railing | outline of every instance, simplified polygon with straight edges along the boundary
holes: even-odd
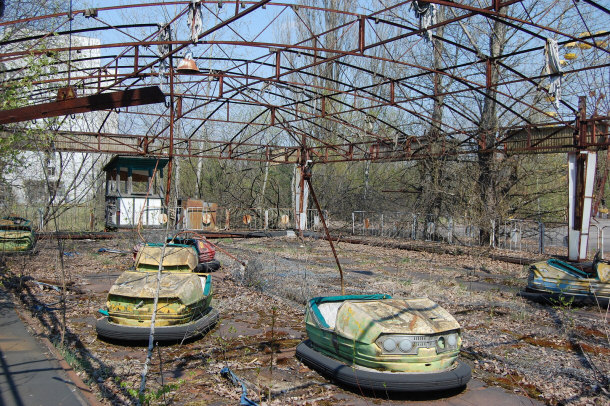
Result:
[[[437,217],[405,212],[377,212],[355,211],[352,215],[352,235],[367,235],[394,238],[405,238],[414,240],[437,241],[443,241],[451,244],[456,243],[464,245],[478,245],[479,229],[466,220],[455,222],[453,217]]]
[[[86,204],[51,206],[48,211],[44,206],[36,205],[20,205],[2,209],[1,217],[9,215],[14,215],[28,219],[32,222],[32,226],[38,231],[44,231],[48,232],[57,230],[62,231],[94,231],[103,229],[104,225],[103,210],[92,203]]]
[[[473,219],[468,217],[438,216],[405,212],[376,212],[356,211],[352,213],[351,230],[353,235],[369,236],[443,242],[448,244],[472,246],[487,244],[503,249],[545,254],[554,253],[552,249],[563,249],[567,248],[568,224],[515,219],[502,222],[490,228],[495,230],[489,241],[482,242],[480,229]],[[141,212],[142,227],[157,228],[165,226],[165,221],[177,221],[177,230],[283,230],[294,227],[294,211],[289,208],[228,208],[218,207],[214,210],[203,208],[187,208],[183,213],[182,208],[168,212],[161,208],[150,207]],[[16,215],[30,219],[38,231],[53,231],[57,230],[76,232],[99,231],[104,229],[103,206],[94,202],[83,204],[52,207],[49,212],[58,214],[44,217],[45,207],[23,205],[3,209],[1,215]],[[610,220],[594,219],[591,225],[589,240],[589,252],[599,251],[603,258],[606,244],[610,250],[610,240],[606,235],[610,229]],[[322,224],[318,211],[310,209],[307,213],[307,230],[321,231]],[[330,222],[328,212],[324,211],[325,221],[336,228],[340,221]]]
[[[610,229],[610,225],[595,224],[591,224],[591,227],[589,237],[590,240],[589,245],[590,247],[592,241],[594,242],[596,247],[596,251],[600,253],[600,258],[605,260],[605,250],[604,245],[610,242],[605,236],[606,230]]]
[[[209,208],[187,208],[184,216],[179,217],[178,228],[185,230],[284,230],[294,227],[294,211],[289,208],[225,208],[221,207]],[[318,211],[309,209],[307,212],[307,230],[318,231],[323,227],[321,221]],[[327,211],[323,211],[326,220],[328,221],[329,217]]]
[[[457,245],[475,246],[483,244],[507,250],[547,254],[567,247],[568,227],[566,223],[548,222],[515,219],[496,223],[490,223],[489,229],[493,230],[488,241],[481,241],[480,225],[468,217],[438,216],[405,212],[379,212],[353,211],[352,216],[351,231],[353,235],[368,236],[375,236],[426,241],[437,241]],[[609,245],[610,250],[610,241],[605,235],[610,229],[610,220],[596,219],[599,223],[594,222],[591,226],[589,241],[589,252],[598,251],[603,256],[605,248],[604,244]]]

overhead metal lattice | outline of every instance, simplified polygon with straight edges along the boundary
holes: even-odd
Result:
[[[566,151],[575,145],[565,134],[580,127],[573,121],[579,112],[579,97],[586,97],[589,108],[588,120],[592,129],[585,147],[607,147],[610,64],[608,8],[600,1],[565,2],[524,0],[448,1],[442,0],[397,2],[342,0],[274,2],[230,1],[160,2],[104,1],[96,8],[61,10],[18,11],[18,2],[9,2],[1,21],[0,61],[3,91],[21,86],[13,106],[3,106],[0,116],[12,108],[57,101],[58,93],[72,85],[79,97],[159,85],[166,97],[166,103],[109,109],[87,114],[102,114],[98,128],[84,131],[56,124],[55,148],[76,151],[205,157],[294,163],[306,155],[316,163],[352,160],[400,160],[447,154],[469,154],[486,150],[498,150],[510,153]],[[546,41],[558,44],[560,69],[547,70]],[[199,73],[177,71],[178,62],[189,52],[198,66]],[[29,121],[1,127],[4,135],[29,125]],[[421,9],[431,2],[433,16],[422,17]],[[561,100],[554,89],[561,70]],[[562,134],[561,140],[549,141],[555,134]],[[484,112],[494,111],[491,122]]]

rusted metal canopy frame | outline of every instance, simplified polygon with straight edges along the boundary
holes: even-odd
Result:
[[[375,108],[384,105],[389,105],[392,103],[389,103],[386,99],[386,103],[381,103],[378,105],[368,108]],[[471,89],[467,89],[463,90],[445,93],[448,94],[457,94],[455,93],[466,91]],[[340,103],[345,103],[340,100],[334,100],[335,102]],[[285,109],[284,107],[276,106],[277,108],[281,108]],[[341,112],[344,113],[348,112],[351,110],[349,110]],[[250,124],[254,124],[253,120],[252,122],[247,123]],[[299,101],[298,103],[305,104],[307,104]],[[290,83],[288,82],[280,82],[283,83]],[[511,83],[515,82],[516,81],[511,81]],[[480,88],[483,88],[481,84]],[[263,106],[265,105],[261,104],[259,104]],[[424,96],[422,97],[426,97],[428,96]],[[358,110],[362,110],[364,109],[360,109]],[[326,114],[330,115],[329,113]],[[217,99],[219,98],[214,98]],[[240,101],[243,102],[245,101]],[[293,112],[288,112],[291,113]],[[210,118],[209,116],[208,119]],[[368,134],[371,135],[373,134]]]
[[[475,51],[470,50],[473,52]],[[509,55],[504,55],[507,56]]]
[[[600,66],[594,66],[592,67],[587,67],[576,70],[567,71],[566,74],[573,72],[589,69],[594,69]],[[423,98],[431,97],[417,89],[412,87],[408,87],[412,90],[421,93]],[[443,93],[444,94],[456,94],[459,92],[467,91],[471,89],[464,89],[456,91]],[[48,83],[53,81],[57,81],[62,79],[52,79],[54,80],[38,81],[33,83]],[[281,82],[296,86],[300,85],[305,87],[305,84],[300,84],[293,82]],[[495,86],[500,86],[509,83],[515,83],[515,81],[511,81],[509,82],[500,82]],[[451,105],[446,106],[451,110],[461,115],[460,112],[455,110]],[[379,84],[367,86],[372,87],[381,86],[388,83],[380,83]],[[357,89],[353,89],[350,91],[361,90],[367,90],[366,86]],[[415,98],[411,98],[407,99],[403,99],[402,101],[412,101],[417,99]],[[395,81],[400,85],[405,85],[399,81],[404,80],[405,79],[400,79]],[[249,79],[261,79],[263,78],[250,76]],[[328,91],[329,90],[334,91],[335,89],[326,88],[322,90]],[[389,127],[392,128],[391,124],[387,123],[383,123]],[[232,75],[225,75],[226,79],[232,77]],[[463,118],[470,120],[470,118],[462,115]],[[370,92],[366,92],[374,96],[378,96]],[[236,102],[236,98],[232,98],[232,102]],[[523,78],[526,80],[530,80],[532,78]],[[394,127],[395,130],[400,133],[400,131]],[[308,72],[304,72],[304,74],[311,74]],[[89,76],[89,78],[95,77],[97,76]],[[343,111],[342,113],[350,112],[348,111]],[[244,76],[240,76],[239,78],[244,78]],[[249,77],[245,77],[247,81]],[[342,94],[346,94],[345,90]],[[208,75],[213,76],[213,73]],[[86,77],[79,77],[83,79]],[[545,75],[538,77],[544,77]],[[277,95],[283,97],[283,95]],[[318,95],[313,97],[319,97]]]
[[[450,4],[445,4],[448,5],[454,6],[456,4],[452,3]],[[511,55],[506,54],[508,55],[502,55],[502,57],[506,57]],[[437,3],[442,4],[443,4],[448,2],[439,2]],[[480,10],[477,12],[481,13]],[[457,7],[460,8],[464,8],[462,7]],[[450,69],[448,68],[447,68],[445,69]],[[577,38],[576,40],[578,40]]]
[[[143,105],[147,104],[165,102],[165,96],[157,86],[150,86],[152,87],[138,88],[108,93],[98,94],[60,101],[29,106],[8,110],[0,110],[0,125],[51,117],[64,116],[70,114],[117,108],[122,107]]]
[[[417,89],[400,82],[408,78],[402,78],[400,79],[396,79],[395,83],[399,85],[404,85],[410,88],[411,90],[419,92],[422,94],[421,98],[427,98],[432,97]],[[369,88],[373,88],[375,87],[382,86],[390,82],[382,83],[374,85],[365,86],[351,89],[352,92],[357,91],[365,91]],[[501,82],[498,83],[494,86],[500,86],[505,85],[510,83],[514,83],[522,81],[531,81],[533,82],[532,78],[525,77],[520,80],[516,80]],[[604,65],[600,65],[589,67],[581,68],[576,70],[566,71],[566,74],[590,69],[594,69],[606,66],[608,66],[608,64]],[[449,92],[440,93],[443,95],[454,94],[462,92],[473,90],[472,86],[471,88]],[[412,98],[400,100],[396,100],[392,103],[387,104],[396,104],[401,102],[412,101],[419,99],[412,97]],[[33,83],[48,83],[63,80],[61,79],[52,79],[48,80],[36,81]],[[332,96],[342,94],[347,94],[346,90],[340,93],[332,94],[327,94],[327,98],[328,97],[332,99]],[[471,119],[461,114],[450,106],[446,106],[451,110],[459,114],[464,118],[471,120]],[[81,79],[94,78],[98,76],[92,75],[84,76],[76,77]],[[301,85],[305,86],[305,84],[300,84],[293,82],[279,82],[296,86]],[[263,80],[263,78],[250,76],[249,78],[254,80]],[[335,91],[335,89],[326,88],[322,90],[331,91]],[[378,98],[380,97],[371,92],[366,92]],[[225,75],[226,79],[232,77],[232,75]],[[387,123],[383,123],[391,128],[392,128],[391,124]],[[122,75],[126,77],[131,77],[131,75],[127,74]],[[208,74],[208,76],[213,77],[215,74]],[[546,75],[542,75],[538,78],[546,77]],[[480,85],[479,85],[478,89],[484,88]],[[312,73],[305,72],[305,74],[310,74]],[[238,78],[244,78],[242,75]],[[388,100],[386,99],[383,101],[388,102]],[[357,68],[353,64],[352,67]],[[318,95],[314,97],[322,97]],[[542,112],[541,109],[537,111]],[[108,75],[111,76],[117,76],[115,75]],[[303,103],[302,101],[297,103]],[[407,77],[412,78],[413,76]],[[395,128],[393,129],[400,131]],[[247,79],[249,77],[244,77]],[[373,100],[372,98],[368,100]],[[345,113],[346,111],[341,112]],[[283,97],[285,96],[279,95]],[[334,100],[336,102],[338,101]]]
[[[509,56],[507,55],[503,55],[503,57],[505,56]],[[511,96],[507,95],[505,96],[509,97]],[[524,77],[526,76],[522,75],[520,76],[524,76]],[[473,52],[474,52],[474,51],[473,50]],[[514,82],[514,81],[513,80],[513,82]]]
[[[466,155],[474,153],[477,147],[475,142],[468,144],[462,143],[460,148],[443,140],[445,147],[432,154],[419,137],[411,137],[404,145],[397,149],[374,141],[364,141],[353,143],[307,146],[313,161],[323,163],[350,161],[384,161],[415,160],[433,157]],[[207,147],[201,147],[201,140],[175,137],[174,142],[181,149],[173,156],[252,161],[261,161],[260,156],[264,154],[266,161],[278,164],[283,163],[298,163],[301,146],[292,146],[224,141],[206,140]],[[142,155],[142,141],[146,139],[147,135],[126,135],[122,134],[66,131],[54,131],[56,145],[67,151],[80,152],[93,152]],[[534,143],[528,137],[525,147],[512,147],[506,142],[500,145],[499,150],[513,154],[533,152],[538,153],[550,153],[575,151],[582,147],[574,144],[572,138],[558,149],[539,145],[547,138],[537,138]],[[594,128],[595,124],[598,129],[589,131],[584,147],[594,149],[605,149],[610,144],[608,118],[598,118],[586,119],[588,128]],[[158,137],[155,144],[149,145],[148,154],[154,156],[168,156],[169,137]],[[507,133],[523,128],[518,126],[500,128],[501,132]],[[574,123],[565,121],[558,130]],[[410,147],[420,141],[420,148]],[[296,136],[302,134],[295,131]],[[293,131],[294,127],[286,130]]]

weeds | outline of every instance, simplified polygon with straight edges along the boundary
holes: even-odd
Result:
[[[400,280],[399,283],[406,287],[408,287],[412,286],[413,282],[412,279],[406,279],[404,280]]]
[[[94,369],[92,365],[88,360],[83,358],[75,351],[57,341],[58,340],[52,340],[53,345],[59,350],[62,356],[71,367],[77,370],[84,371],[91,371]]]
[[[126,381],[122,381],[119,377],[115,377],[115,382],[130,395],[133,399],[138,399],[140,404],[148,405],[152,402],[156,401],[163,397],[164,395],[177,390],[185,383],[185,379],[180,379],[176,382],[162,385],[159,389],[151,391],[147,391],[140,395],[138,389],[133,388],[130,383]]]
[[[574,297],[572,296],[567,296],[561,295],[557,298],[559,299],[550,298],[550,302],[551,302],[554,308],[559,309],[567,309],[567,310],[571,309],[574,302]]]

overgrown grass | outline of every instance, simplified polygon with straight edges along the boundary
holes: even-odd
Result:
[[[85,383],[90,386],[95,380],[92,375],[95,369],[88,359],[82,356],[78,351],[60,343],[58,338],[51,339],[51,341],[54,346],[60,353],[67,363],[76,371],[81,371],[86,373]],[[103,380],[107,375],[105,371],[99,369],[98,374]]]
[[[162,386],[159,389],[150,391],[146,390],[144,394],[140,394],[137,388],[131,387],[129,382],[123,381],[118,376],[115,379],[116,384],[126,391],[133,398],[138,399],[140,404],[147,405],[162,398],[164,395],[177,390],[186,382],[183,378],[173,383],[169,383]]]

